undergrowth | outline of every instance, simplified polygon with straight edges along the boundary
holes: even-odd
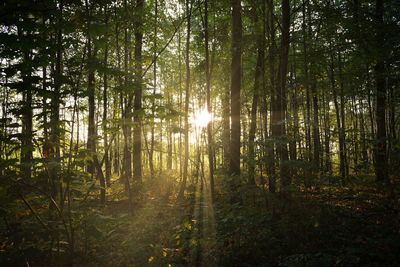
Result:
[[[246,185],[240,185],[233,190],[229,182],[224,178],[216,204],[216,208],[218,232],[218,250],[220,254],[219,266],[396,266],[400,259],[400,228],[398,212],[387,205],[387,193],[368,186],[353,188],[347,188],[336,185],[330,185],[306,192],[276,193],[267,193],[259,188]]]

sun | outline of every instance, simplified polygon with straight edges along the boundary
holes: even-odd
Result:
[[[206,127],[211,120],[212,120],[212,115],[207,111],[208,110],[204,108],[202,109],[201,109],[196,112],[195,113],[193,118],[192,121],[196,126],[201,127]]]

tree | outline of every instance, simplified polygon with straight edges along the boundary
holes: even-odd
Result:
[[[134,112],[135,112],[134,119],[134,144],[133,148],[134,152],[133,156],[134,168],[134,177],[136,181],[141,182],[142,178],[142,159],[141,155],[142,151],[142,140],[141,136],[142,130],[142,78],[142,56],[143,24],[144,0],[137,0],[136,5],[136,12],[135,43],[135,89]]]
[[[190,64],[189,51],[190,53],[190,41],[191,25],[192,5],[190,0],[186,0],[186,13],[187,27],[186,38],[185,61],[186,70],[185,89],[185,94],[184,117],[184,158],[183,173],[182,182],[180,188],[179,195],[178,199],[182,199],[184,195],[185,190],[188,176],[189,150],[189,103],[191,87],[190,85],[191,81]]]
[[[375,166],[376,180],[388,183],[388,176],[386,163],[387,159],[386,120],[386,96],[385,67],[384,56],[382,48],[379,44],[384,38],[383,20],[384,4],[382,0],[376,0],[375,5],[376,11],[375,15],[376,31],[377,57],[377,62],[375,66],[376,94],[377,94],[376,101],[376,127],[377,125],[375,152]]]
[[[259,16],[258,14],[259,10],[257,7],[254,7],[254,21],[256,29],[257,55],[257,60],[255,69],[255,73],[253,95],[251,111],[251,121],[249,133],[249,171],[248,184],[255,184],[255,138],[257,122],[257,111],[260,95],[262,91],[263,80],[264,66],[264,46],[265,48],[264,40],[265,38],[264,27],[260,27]],[[261,5],[263,16],[265,11],[265,5]],[[264,24],[264,18],[260,21]]]
[[[209,114],[212,114],[211,91],[211,75],[210,71],[209,52],[209,38],[208,15],[208,0],[204,0],[204,35],[205,51],[206,85],[207,110]],[[208,152],[209,172],[210,178],[211,198],[213,199],[215,194],[214,191],[214,155],[213,138],[213,134],[212,121],[210,120],[207,125],[207,140]]]
[[[230,173],[233,175],[240,175],[240,137],[241,133],[240,128],[240,99],[241,77],[241,68],[242,30],[241,7],[241,0],[232,0],[232,32],[231,51],[232,55],[231,68],[231,77],[230,112],[231,124],[230,147]]]
[[[289,33],[290,23],[290,6],[288,0],[282,0],[281,4],[282,10],[282,35],[279,53],[279,67],[278,69],[274,93],[272,97],[273,99],[271,104],[272,108],[271,113],[271,126],[272,136],[275,138],[276,150],[280,160],[280,172],[282,189],[285,190],[290,184],[291,180],[287,168],[288,154],[286,138],[286,121],[287,99],[287,95],[286,86],[289,45],[290,40],[289,39],[290,31]]]

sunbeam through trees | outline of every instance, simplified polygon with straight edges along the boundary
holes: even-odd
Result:
[[[0,4],[0,266],[397,266],[400,260],[400,2],[395,0],[41,0],[2,0]]]

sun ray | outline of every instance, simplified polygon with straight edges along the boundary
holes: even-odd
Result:
[[[196,112],[192,118],[192,123],[198,127],[206,127],[208,124],[212,119],[212,114],[209,113],[206,108],[202,108]]]

